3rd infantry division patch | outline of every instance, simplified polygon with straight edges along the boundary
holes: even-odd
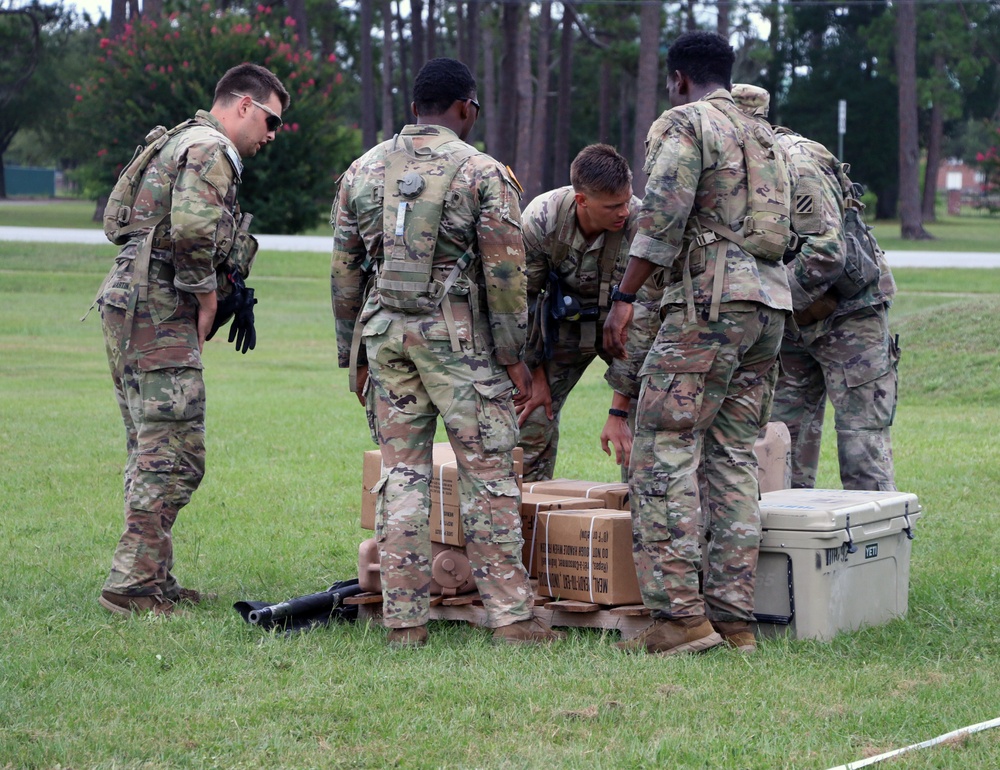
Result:
[[[795,195],[795,212],[802,215],[814,213],[814,199],[813,194],[809,193]]]

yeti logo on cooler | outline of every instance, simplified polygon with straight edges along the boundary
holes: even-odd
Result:
[[[878,556],[878,543],[871,543],[865,545],[865,559],[874,558]]]

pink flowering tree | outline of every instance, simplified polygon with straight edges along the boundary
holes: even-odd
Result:
[[[360,151],[358,134],[340,114],[342,76],[334,56],[322,57],[299,45],[295,21],[266,5],[247,10],[218,11],[214,5],[189,4],[156,20],[140,19],[115,38],[102,37],[86,76],[72,86],[75,100],[68,117],[73,153],[80,161],[77,174],[87,193],[98,201],[109,192],[124,165],[150,129],[157,125],[173,126],[194,115],[198,109],[210,109],[216,81],[228,68],[247,61],[267,66],[284,82],[292,103],[283,115],[285,123],[274,141],[246,164],[240,196],[242,209],[255,214],[254,232],[293,233],[316,226],[331,205],[336,178]]]
[[[1000,146],[1000,141],[998,143],[989,147],[986,151],[978,152],[976,156],[976,163],[983,173],[984,177],[982,188],[984,208],[988,208],[991,214],[1000,211]],[[1000,139],[1000,128],[996,128],[996,137]]]

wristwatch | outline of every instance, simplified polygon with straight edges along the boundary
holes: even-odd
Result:
[[[625,302],[630,304],[635,302],[637,295],[634,293],[626,293],[619,290],[619,285],[614,285],[610,295],[610,301],[614,302],[617,301]]]

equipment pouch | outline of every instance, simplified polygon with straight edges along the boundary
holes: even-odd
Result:
[[[848,206],[844,216],[844,231],[846,246],[846,255],[844,271],[833,286],[840,298],[849,300],[870,284],[880,278],[881,273],[877,261],[880,250],[871,232],[871,228],[862,220],[857,209]]]
[[[253,216],[249,214],[243,214],[238,227],[234,235],[233,245],[228,259],[233,265],[245,278],[249,276],[253,267],[258,249],[258,241],[249,231],[249,225]]]

